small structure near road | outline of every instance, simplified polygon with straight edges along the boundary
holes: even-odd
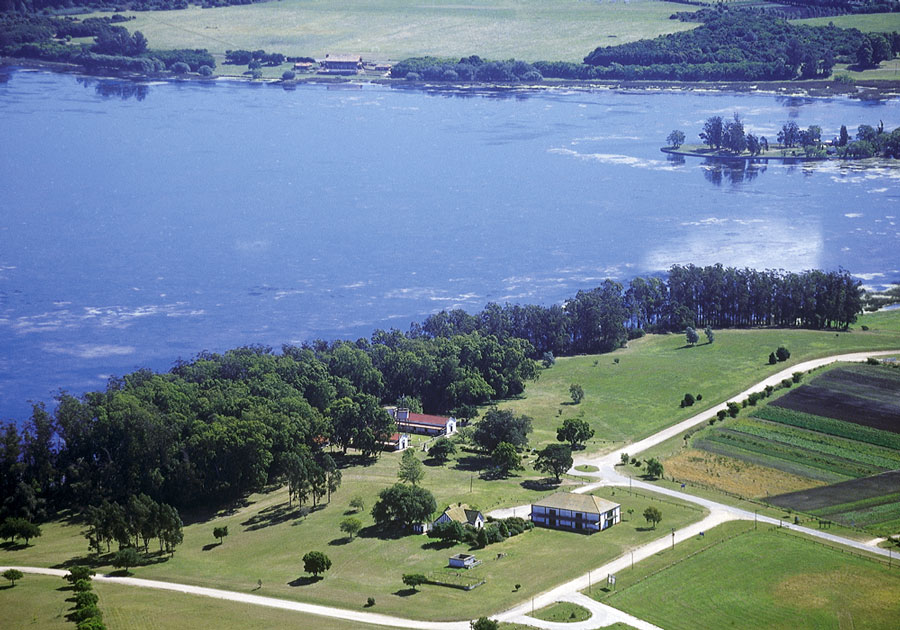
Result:
[[[470,569],[482,563],[472,554],[461,553],[457,553],[449,558],[449,566],[455,568],[461,568]]]
[[[566,529],[578,532],[591,533],[603,530],[621,521],[621,505],[592,495],[561,492],[557,492],[532,504],[531,520],[537,525],[558,529]]]

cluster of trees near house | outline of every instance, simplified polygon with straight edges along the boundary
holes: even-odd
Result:
[[[395,424],[381,405],[391,402],[435,412],[452,412],[460,418],[475,417],[475,406],[516,395],[538,374],[536,360],[543,356],[610,351],[646,331],[683,331],[686,326],[730,327],[764,325],[845,328],[861,309],[860,284],[845,271],[796,273],[688,265],[671,267],[666,277],[636,277],[625,286],[609,279],[593,290],[580,291],[561,306],[488,304],[480,313],[441,312],[411,326],[408,332],[378,330],[368,339],[284,345],[279,354],[264,346],[239,347],[220,354],[204,352],[162,374],[143,369],[109,381],[105,389],[78,396],[61,393],[53,414],[38,403],[22,431],[11,421],[0,429],[0,520],[9,517],[37,521],[66,506],[103,507],[105,501],[125,507],[137,496],[178,509],[205,504],[219,505],[275,482],[290,484],[292,499],[317,501],[340,486],[339,465],[322,448],[327,443],[374,458]],[[489,411],[474,431],[474,442],[491,455],[497,468],[507,472],[521,464],[516,451],[526,444],[531,420],[497,410]],[[566,429],[559,437],[575,446],[586,438]],[[547,453],[543,459],[550,473],[563,453]]]
[[[836,157],[865,158],[876,156],[888,158],[900,158],[900,127],[890,132],[885,131],[883,121],[877,126],[859,125],[854,139],[850,138],[846,125],[842,125],[838,136],[831,141]],[[766,137],[758,137],[744,130],[744,124],[736,112],[731,120],[725,120],[720,116],[713,116],[707,119],[699,135],[700,139],[712,149],[723,150],[738,155],[748,152],[752,157],[769,150],[770,146]],[[777,142],[783,150],[800,148],[807,157],[825,157],[826,151],[822,137],[822,128],[816,124],[803,129],[794,121],[789,121],[782,126],[777,135]],[[685,142],[685,134],[679,130],[673,130],[666,139],[673,148],[678,148]]]
[[[392,68],[392,77],[435,82],[534,82],[546,78],[581,80],[666,80],[689,81],[712,80],[778,80],[824,78],[830,76],[835,63],[855,63],[861,68],[873,67],[900,52],[900,33],[865,34],[856,29],[794,25],[765,11],[732,8],[720,3],[715,9],[707,8],[694,13],[677,13],[672,18],[702,22],[697,29],[619,45],[598,47],[584,58],[584,62],[540,61],[529,63],[520,60],[488,61],[474,55],[457,60],[431,57],[420,57],[403,60]]]
[[[191,71],[210,76],[216,65],[214,58],[206,49],[153,50],[149,48],[149,42],[140,31],[130,32],[119,23],[129,21],[118,15],[78,20],[70,17],[60,18],[36,15],[0,12],[0,55],[80,64],[92,71],[103,69],[127,70],[143,74],[149,74],[166,71],[181,73]],[[72,38],[94,38],[94,43],[72,43]]]

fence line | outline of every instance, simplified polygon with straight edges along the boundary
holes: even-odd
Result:
[[[864,559],[870,560],[883,565],[889,568],[900,568],[900,555],[896,562],[890,557],[886,560],[877,556],[862,553],[852,548],[836,543],[831,543],[816,539],[809,538],[807,535],[793,531],[787,527],[775,527],[774,530],[794,536],[794,538],[801,539],[813,544],[819,545],[828,549]]]

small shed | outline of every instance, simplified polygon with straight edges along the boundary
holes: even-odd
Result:
[[[449,566],[455,568],[462,568],[469,569],[481,563],[474,555],[465,553],[459,553],[449,557]]]

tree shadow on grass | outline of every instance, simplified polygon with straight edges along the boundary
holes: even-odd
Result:
[[[304,577],[299,577],[294,580],[287,583],[290,587],[298,587],[305,586],[313,584],[322,580],[324,578],[321,576],[302,576]]]
[[[558,488],[561,482],[557,482],[554,478],[544,478],[540,479],[528,479],[519,483],[521,487],[528,490],[545,491]]]
[[[216,543],[211,543],[207,544],[202,547],[202,551],[209,551],[213,549],[222,545],[222,543],[220,542],[214,542]]]
[[[87,566],[91,568],[111,564],[112,560],[114,556],[114,552],[111,552],[99,555],[94,554],[86,555],[74,556],[62,562],[52,566],[52,568],[59,569],[67,569],[73,566],[80,565]]]
[[[265,508],[258,513],[241,523],[241,525],[245,526],[247,531],[254,531],[289,521],[298,516],[302,517],[301,510],[299,505],[289,505],[287,501]]]
[[[220,518],[232,516],[241,510],[251,506],[255,503],[245,497],[235,500],[224,508],[208,507],[202,506],[181,512],[183,523],[186,526],[193,524],[207,522],[215,518]]]
[[[491,466],[491,461],[489,456],[483,455],[472,455],[460,457],[457,461],[455,468],[462,471],[473,472],[483,470]]]
[[[635,529],[636,531],[640,532],[657,531],[656,528],[648,526],[636,526]]]
[[[22,550],[27,548],[29,546],[22,543],[17,543],[13,541],[8,541],[0,544],[0,549],[11,552]]]
[[[421,545],[422,550],[440,550],[450,548],[456,545],[458,543],[456,541],[434,540],[429,541]]]
[[[350,543],[353,540],[348,536],[336,538],[328,542],[328,545],[333,546],[342,546]]]
[[[418,590],[411,588],[405,588],[394,592],[393,594],[402,597],[408,597],[415,594],[419,592]]]
[[[0,591],[10,589],[14,587],[14,585],[10,584],[5,584],[1,586],[0,587]]]
[[[396,540],[404,537],[409,533],[400,525],[390,525],[383,527],[375,525],[371,525],[360,530],[356,537],[361,538],[374,538],[386,540]]]

